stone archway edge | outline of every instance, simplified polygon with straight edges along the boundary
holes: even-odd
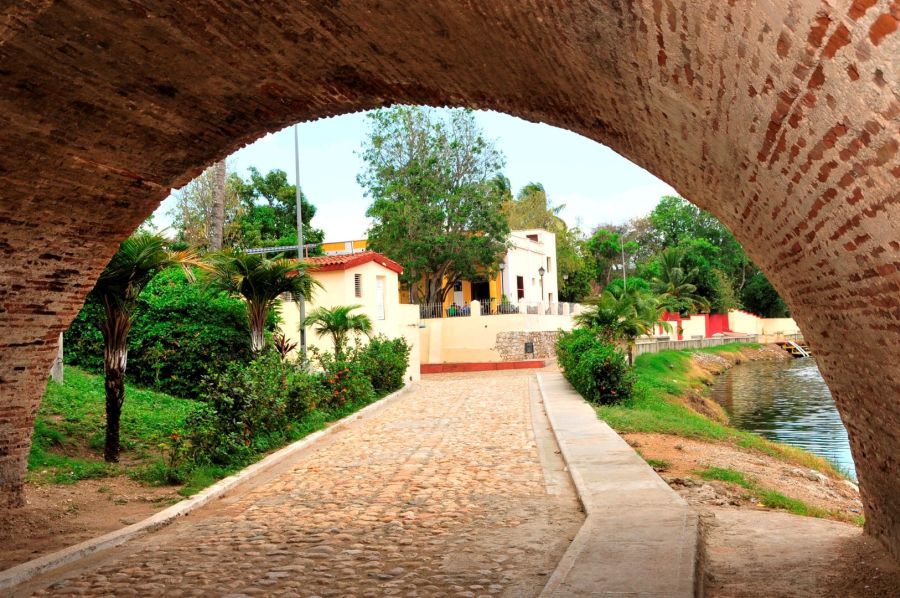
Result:
[[[687,597],[703,594],[701,585],[699,521],[697,515],[640,457],[628,444],[605,423],[599,420],[594,410],[568,383],[560,373],[536,373],[546,413],[586,515],[586,519],[541,593],[541,597],[610,595]]]
[[[221,498],[230,491],[292,458],[321,440],[380,411],[415,387],[415,383],[411,383],[354,413],[343,418],[326,428],[313,433],[273,453],[233,475],[223,479],[192,497],[177,503],[139,522],[101,536],[15,566],[0,573],[0,590],[11,588],[38,576],[69,565],[157,530],[198,509],[215,499]]]

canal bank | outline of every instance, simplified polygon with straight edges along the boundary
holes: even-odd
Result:
[[[787,363],[792,358],[776,346],[726,345],[698,351],[668,351],[639,357],[635,364],[637,379],[634,398],[622,405],[597,407],[598,416],[626,438],[673,488],[693,504],[757,509],[768,508],[858,524],[862,524],[862,507],[856,486],[828,461],[802,449],[765,439],[761,436],[731,426],[725,409],[710,396],[710,390],[719,375],[738,365],[753,362]]]

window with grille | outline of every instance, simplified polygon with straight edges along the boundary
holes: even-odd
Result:
[[[362,274],[354,274],[354,281],[355,297],[360,298],[362,297]]]

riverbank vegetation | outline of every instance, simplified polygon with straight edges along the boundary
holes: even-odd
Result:
[[[597,414],[619,433],[659,433],[726,443],[745,449],[750,449],[786,462],[817,470],[835,478],[842,477],[842,473],[828,461],[801,449],[770,441],[757,435],[728,426],[726,417],[716,404],[703,395],[715,375],[695,362],[694,354],[710,354],[724,356],[734,363],[755,358],[766,358],[759,345],[738,343],[701,349],[665,351],[641,355],[635,361],[634,372],[635,380],[634,391],[630,397],[615,405],[596,405]]]

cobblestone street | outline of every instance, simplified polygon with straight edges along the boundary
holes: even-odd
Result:
[[[209,595],[357,596],[536,596],[584,520],[533,390],[533,374],[517,372],[428,376],[414,389],[374,415],[333,436],[241,492],[193,514],[162,531],[110,551],[56,577],[39,579],[19,590],[42,595],[140,595],[192,596]]]

